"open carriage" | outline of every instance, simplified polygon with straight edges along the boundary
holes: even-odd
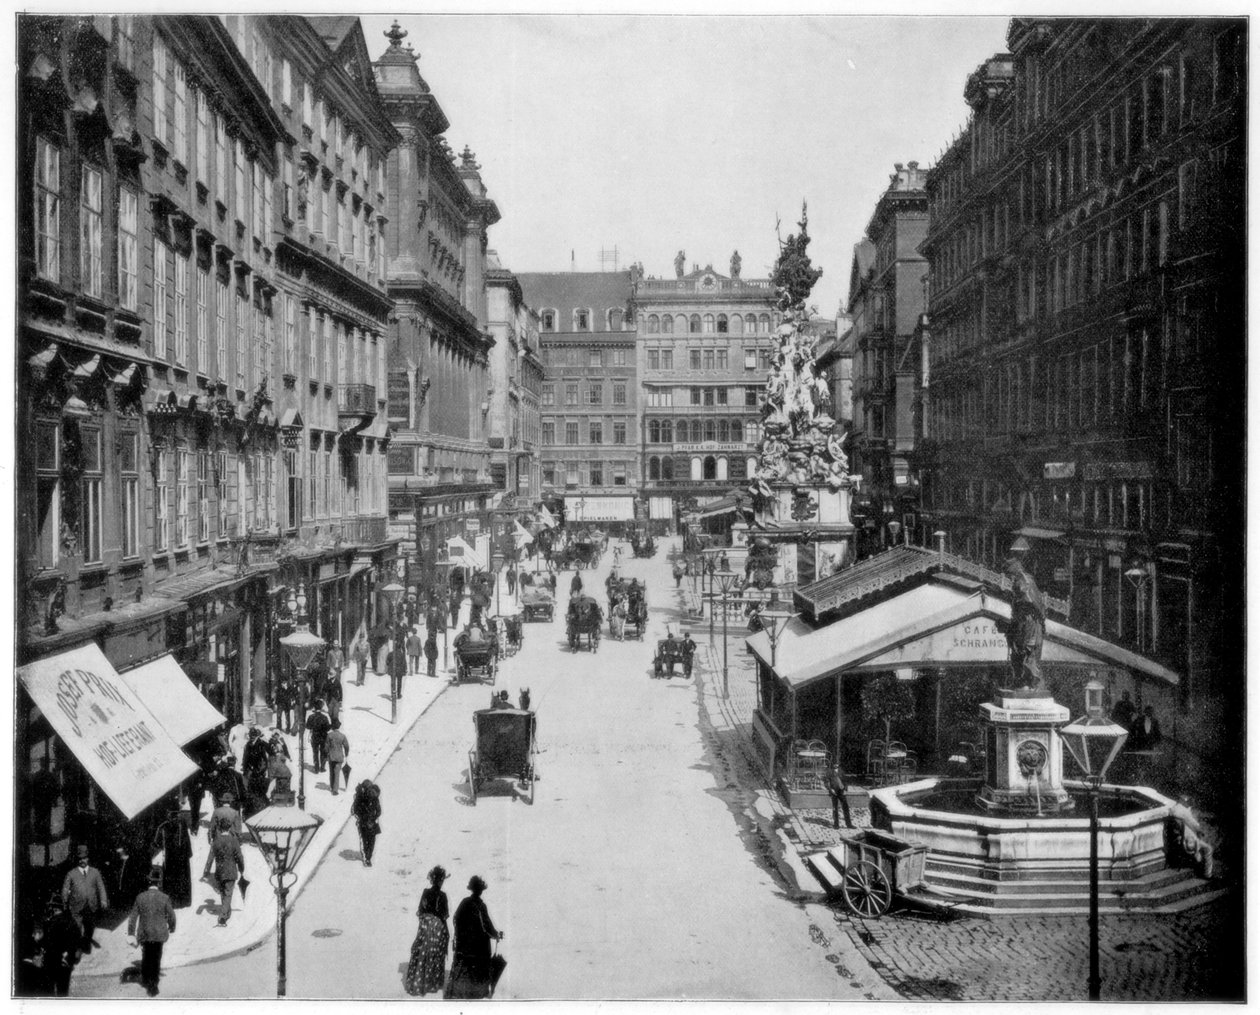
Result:
[[[469,625],[455,638],[454,647],[456,667],[451,683],[461,683],[472,680],[485,681],[494,684],[497,672],[499,651],[498,638],[494,631],[480,626]]]
[[[655,538],[644,528],[632,530],[629,536],[629,540],[634,558],[652,558],[656,550]]]
[[[538,780],[536,738],[536,714],[532,711],[511,708],[495,707],[476,711],[473,715],[476,737],[475,746],[469,751],[468,780],[470,797],[475,806],[479,789],[493,782],[509,781],[514,799],[519,793],[532,805],[534,801],[534,784]]]
[[[524,572],[520,578],[520,599],[523,619],[527,621],[545,620],[550,621],[554,618],[555,602],[555,573],[544,571]]]
[[[685,675],[690,676],[692,654],[695,646],[688,647],[690,643],[671,636],[660,640],[653,661],[653,678],[674,676],[676,667]]]
[[[634,578],[628,579],[620,578],[614,575],[610,575],[606,583],[609,605],[610,632],[613,637],[620,640],[629,635],[641,640],[644,634],[647,622],[646,589],[644,583]]]
[[[587,646],[593,652],[597,651],[599,645],[603,613],[598,603],[589,596],[579,594],[572,597],[569,604],[566,621],[566,632],[569,646],[575,651],[582,649],[584,637]]]

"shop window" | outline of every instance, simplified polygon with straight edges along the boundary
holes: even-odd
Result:
[[[705,456],[703,463],[703,480],[713,480],[717,479],[717,462],[715,456]]]
[[[36,504],[37,542],[37,561],[40,568],[55,568],[59,561],[61,518],[61,425],[54,420],[38,420],[35,429]]]
[[[674,462],[672,457],[663,457],[661,461],[661,479],[664,481],[671,481],[674,477]]]

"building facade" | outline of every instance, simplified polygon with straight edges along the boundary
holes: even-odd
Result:
[[[383,372],[383,331],[392,308],[373,254],[380,249],[380,165],[397,138],[381,114],[365,63],[356,19],[342,19],[336,33],[299,17],[117,16],[20,18],[18,313],[18,662],[37,665],[75,648],[97,645],[114,671],[173,656],[173,679],[190,679],[231,724],[266,717],[281,659],[276,641],[289,628],[288,591],[306,591],[314,630],[343,641],[371,618],[371,579],[393,553],[385,532],[385,433],[374,393]],[[121,817],[28,697],[20,695],[15,734],[22,883],[37,886],[78,841],[99,844]],[[57,782],[49,819],[30,819],[27,775]],[[323,219],[316,217],[316,189],[324,194]]]
[[[1183,701],[1231,700],[1240,689],[1242,522],[1243,345],[1230,337],[1244,332],[1246,25],[1240,21],[1175,19],[1113,20],[1012,20],[1008,52],[986,61],[966,82],[971,121],[927,177],[931,229],[922,248],[930,263],[930,405],[927,424],[936,459],[925,484],[932,525],[946,529],[953,549],[993,564],[1012,550],[1024,550],[1043,587],[1071,601],[1071,623],[1160,659],[1182,674]]]
[[[520,284],[515,275],[501,266],[494,251],[490,251],[486,278],[489,331],[495,342],[491,352],[489,439],[491,451],[491,476],[496,488],[528,503],[537,500],[539,489],[538,476],[539,400],[542,378],[537,312],[525,304]]]
[[[419,72],[417,53],[401,44],[407,33],[396,24],[386,35],[391,45],[373,66],[384,109],[402,139],[388,161],[389,221],[386,240],[388,290],[398,309],[391,333],[387,388],[389,420],[394,431],[389,458],[390,519],[413,571],[407,584],[433,582],[448,539],[458,536],[473,544],[489,527],[488,502],[493,492],[487,422],[492,397],[489,354],[494,343],[487,329],[485,271],[488,228],[499,219],[499,211],[488,195],[472,152],[467,149],[457,158],[443,135],[450,123]]]
[[[858,557],[866,556],[903,537],[918,540],[919,468],[916,458],[922,438],[921,375],[921,333],[917,330],[924,308],[927,261],[918,249],[928,232],[926,172],[914,162],[896,164],[888,186],[877,203],[862,240],[856,246],[850,274],[849,312],[853,317],[853,433],[849,444],[851,474],[861,478],[853,507]]]
[[[517,273],[526,303],[538,312],[543,371],[540,394],[540,431],[541,499],[562,509],[568,524],[625,525],[634,519],[640,463],[635,332],[630,307],[632,284],[630,272]]]
[[[742,279],[738,252],[732,257],[730,275],[719,274],[709,265],[684,273],[685,259],[680,250],[673,279],[646,277],[636,270],[632,304],[638,332],[638,366],[642,389],[642,487],[648,515],[658,526],[676,523],[691,500],[702,505],[744,486],[753,466],[760,434],[760,412],[780,315],[771,307],[773,292],[769,279]]]

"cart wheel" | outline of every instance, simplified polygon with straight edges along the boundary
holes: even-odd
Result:
[[[475,806],[477,795],[477,780],[476,776],[477,766],[475,752],[469,752],[468,780],[470,795],[472,803]]]
[[[842,882],[842,893],[848,909],[856,915],[869,918],[882,916],[892,905],[892,892],[888,879],[879,866],[869,861],[860,861],[845,868]]]

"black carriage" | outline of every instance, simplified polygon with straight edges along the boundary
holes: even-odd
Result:
[[[502,628],[500,643],[505,654],[514,656],[523,646],[523,624],[521,614],[512,614],[501,618]]]
[[[653,678],[672,677],[676,666],[682,667],[684,675],[690,675],[692,657],[694,653],[694,644],[671,636],[660,640],[653,661]]]
[[[471,801],[475,806],[479,789],[492,782],[509,781],[514,799],[521,794],[531,806],[534,801],[534,785],[538,779],[536,739],[536,716],[535,712],[508,707],[495,707],[476,711],[473,715],[476,737],[475,746],[469,751],[468,780]]]
[[[650,558],[654,555],[656,548],[656,541],[646,529],[635,529],[629,536],[633,556],[637,558]]]
[[[457,666],[451,682],[456,684],[474,680],[495,683],[497,671],[499,650],[497,634],[480,626],[470,625],[455,638],[454,645]]]
[[[582,649],[584,637],[587,645],[593,653],[598,650],[603,614],[599,605],[593,598],[583,595],[574,595],[570,601],[566,621],[566,633],[569,646],[575,651]]]
[[[631,580],[627,590],[627,610],[625,626],[625,633],[632,632],[636,640],[642,640],[646,631],[648,616],[645,585],[637,580]]]
[[[521,574],[521,590],[520,595],[523,618],[527,621],[543,620],[548,622],[554,619],[555,597],[555,573],[543,571]]]

